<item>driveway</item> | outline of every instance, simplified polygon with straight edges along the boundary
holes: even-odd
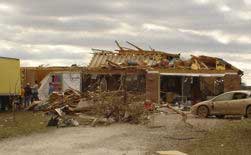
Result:
[[[188,122],[194,126],[192,128],[180,121],[181,119],[179,115],[172,113],[167,114],[161,113],[163,114],[156,114],[151,117],[151,123],[144,125],[116,124],[104,127],[87,127],[83,126],[72,128],[63,128],[57,129],[41,134],[34,134],[24,137],[19,137],[7,139],[0,142],[0,154],[16,155],[46,155],[50,154],[61,155],[75,154],[96,155],[132,155],[151,154],[158,150],[176,150],[185,145],[190,141],[200,137],[204,131],[218,126],[228,120],[210,119],[197,119],[189,115]]]

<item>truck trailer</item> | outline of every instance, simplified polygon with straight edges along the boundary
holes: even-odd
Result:
[[[10,107],[10,98],[14,96],[20,96],[21,94],[21,84],[20,65],[20,60],[15,58],[0,57],[0,111],[4,111],[9,109],[7,108]]]

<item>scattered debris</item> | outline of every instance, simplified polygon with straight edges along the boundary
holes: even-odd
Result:
[[[79,122],[76,120],[72,118],[68,118],[66,119],[61,119],[58,123],[57,127],[75,127],[79,126]]]
[[[145,111],[144,106],[145,96],[141,94],[133,94],[129,92],[128,91],[127,98],[127,102],[125,103],[123,99],[124,95],[123,91],[116,91],[104,92],[98,91],[96,92],[89,92],[85,95],[88,99],[89,102],[92,103],[93,108],[89,108],[92,110],[88,112],[93,115],[97,115],[104,118],[113,120],[116,122],[140,123],[143,115],[146,114]]]
[[[183,138],[170,136],[166,136],[164,137],[169,139],[176,140],[188,140],[197,139],[199,138],[191,137],[185,137]]]
[[[156,153],[160,155],[188,155],[179,151],[157,151]]]
[[[80,101],[81,96],[80,92],[77,91],[72,89],[68,89],[62,94],[54,92],[53,94],[49,96],[49,101],[48,99],[49,104],[48,109],[47,107],[46,111],[50,111],[55,109],[60,108],[67,105],[69,107],[69,111],[73,110],[72,109],[72,108],[76,108],[78,104]]]
[[[187,114],[186,114],[183,112],[179,110],[174,108],[168,104],[162,104],[161,107],[166,107],[172,110],[178,114],[180,114],[182,117],[182,121],[185,122],[186,122],[187,118]]]
[[[242,74],[244,73],[227,62],[219,58],[206,56],[202,55],[203,56],[197,56],[191,55],[191,58],[187,60],[183,60],[180,54],[173,54],[162,51],[158,51],[154,49],[150,48],[150,50],[145,50],[129,42],[126,43],[134,48],[122,47],[116,40],[115,42],[119,49],[114,51],[111,51],[99,49],[92,49],[94,55],[88,67],[90,69],[98,68],[117,69],[133,68],[142,69],[166,68],[171,69],[177,69],[200,70],[214,70],[218,71],[233,70]]]
[[[71,119],[65,118],[65,116],[77,115],[81,114],[85,114],[93,117],[90,122],[90,126],[96,126],[97,124],[101,124],[108,125],[115,122],[140,123],[147,119],[146,115],[149,113],[145,112],[150,109],[145,109],[145,95],[133,92],[127,92],[126,98],[126,102],[123,101],[125,96],[124,91],[120,90],[116,91],[102,91],[99,88],[97,91],[91,92],[81,93],[73,89],[69,89],[62,93],[54,93],[50,95],[47,101],[42,102],[36,102],[26,109],[35,111],[37,110],[41,110],[48,114],[52,116],[51,120],[48,122],[48,126],[78,126],[76,122]]]
[[[58,126],[59,118],[58,116],[54,117],[52,116],[50,120],[49,120],[47,125],[48,127],[51,126]]]
[[[41,102],[43,101],[33,101],[33,103],[29,105],[26,109],[27,111],[32,110],[34,110],[35,107],[43,103]]]

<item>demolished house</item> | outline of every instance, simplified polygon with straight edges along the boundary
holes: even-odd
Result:
[[[120,46],[116,40],[116,43],[119,49],[114,51],[110,51],[97,49],[93,49],[93,57],[83,74],[82,81],[82,91],[92,91],[98,88],[100,88],[105,91],[113,91],[121,89],[126,89],[126,91],[132,91],[146,94],[146,100],[156,103],[163,101],[171,103],[178,102],[185,102],[190,101],[192,104],[206,99],[224,92],[235,90],[239,90],[241,86],[241,78],[243,72],[222,59],[208,56],[193,56],[193,54],[189,60],[183,60],[180,58],[180,54],[172,54],[152,49],[150,50],[144,50],[129,42],[126,42],[135,49]]]
[[[172,54],[160,51],[152,50],[144,50],[128,42],[128,43],[136,49],[121,47],[117,41],[118,50],[112,51],[93,49],[93,57],[89,64],[86,68],[73,72],[51,72],[42,80],[39,94],[45,96],[45,101],[35,102],[26,109],[28,110],[39,111],[43,111],[52,116],[50,122],[58,119],[67,120],[68,115],[78,115],[88,120],[88,124],[94,126],[98,123],[102,123],[109,124],[114,122],[143,123],[149,120],[148,117],[157,107],[167,107],[171,109],[182,116],[182,120],[185,122],[187,118],[186,114],[165,103],[188,103],[193,104],[219,94],[223,92],[240,89],[241,81],[242,71],[236,68],[222,59],[205,56],[192,56],[187,60],[183,60],[179,54]],[[48,97],[48,83],[53,83],[57,89]],[[159,103],[164,103],[160,106],[154,106]]]
[[[39,98],[43,100],[49,97],[49,84],[50,82],[53,86],[54,92],[64,92],[69,89],[73,89],[77,91],[81,91],[81,80],[82,82],[81,76],[81,72],[73,71],[72,72],[66,71],[61,71],[59,72],[52,72],[47,75],[40,83],[40,86],[38,90]]]
[[[27,82],[33,85],[35,82],[36,80],[39,84],[40,83],[49,75],[47,74],[52,74],[58,72],[70,72],[68,73],[74,72],[72,73],[77,72],[81,73],[81,72],[83,69],[83,67],[79,67],[74,65],[70,67],[66,66],[60,66],[54,67],[52,66],[50,67],[42,66],[43,65],[36,67],[21,67],[21,80],[22,86],[25,86]]]

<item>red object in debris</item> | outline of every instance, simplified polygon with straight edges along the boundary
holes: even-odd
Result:
[[[155,107],[153,102],[149,101],[146,101],[144,104],[144,109],[147,110],[151,111],[154,110]]]
[[[168,67],[169,65],[169,61],[165,59],[161,61],[160,65],[164,67]]]

